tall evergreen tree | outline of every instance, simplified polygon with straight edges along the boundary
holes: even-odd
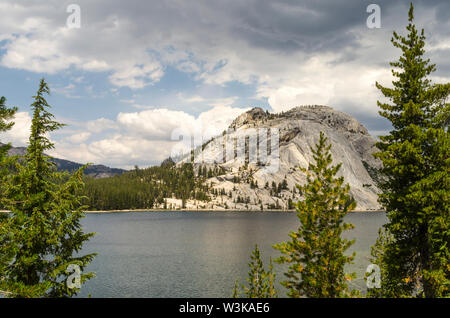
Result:
[[[0,99],[0,133],[5,132],[13,127],[14,123],[12,120],[17,110],[16,107],[9,108],[5,105],[6,101],[6,98],[2,96]],[[0,197],[1,197],[5,183],[3,179],[9,171],[8,167],[10,162],[11,162],[12,158],[7,158],[7,153],[11,146],[8,142],[7,144],[0,146]],[[0,203],[0,208],[2,207]]]
[[[81,203],[82,198],[79,194],[83,185],[82,181],[83,167],[73,174],[56,172],[56,167],[43,152],[53,149],[53,144],[46,135],[64,125],[53,120],[53,115],[46,109],[50,107],[44,97],[49,91],[48,84],[42,79],[32,105],[33,115],[29,143],[25,157],[15,164],[16,171],[7,175],[5,192],[1,200],[3,205],[13,213],[0,227],[0,236],[3,240],[0,248],[3,264],[0,274],[0,288],[9,297],[59,297],[72,296],[79,291],[79,284],[68,284],[67,280],[78,267],[82,272],[96,254],[78,255],[83,245],[94,233],[83,233],[80,222],[85,207]],[[79,274],[80,284],[93,277],[93,273]]]
[[[424,30],[418,31],[414,23],[414,8],[411,3],[409,11],[409,20],[406,37],[394,32],[391,42],[403,52],[398,61],[390,63],[394,77],[393,88],[388,88],[376,83],[377,87],[388,100],[388,103],[377,102],[381,109],[380,114],[392,123],[393,129],[387,136],[380,137],[381,141],[376,146],[381,150],[375,155],[383,161],[382,172],[385,176],[380,185],[383,192],[380,196],[380,202],[386,210],[389,221],[385,227],[387,240],[380,246],[377,261],[382,267],[382,289],[378,295],[394,297],[407,296],[435,297],[449,295],[450,255],[449,173],[450,165],[448,123],[450,108],[447,102],[450,91],[450,84],[432,84],[428,76],[437,69],[425,56],[425,39]]]
[[[8,130],[11,129],[14,124],[11,120],[14,116],[17,110],[17,108],[15,107],[9,108],[5,105],[6,101],[6,98],[2,96],[1,98],[0,96],[0,133]]]
[[[248,263],[249,267],[248,276],[246,279],[248,286],[242,285],[242,292],[239,288],[237,282],[236,282],[232,297],[234,298],[238,298],[238,295],[242,293],[248,298],[273,298],[277,297],[277,292],[274,285],[275,281],[275,274],[273,270],[272,260],[270,260],[269,267],[267,271],[265,270],[264,265],[261,258],[261,254],[257,244],[251,255],[251,261]]]
[[[0,146],[0,198],[3,197],[3,193],[5,188],[5,177],[8,175],[12,158],[7,156],[7,152],[10,148],[10,144]],[[5,105],[6,99],[5,97],[0,97],[0,136],[1,138],[1,133],[11,129],[14,123],[11,120],[18,108],[9,108]],[[8,216],[7,214],[0,213],[0,246],[4,244],[3,242],[8,238],[4,235],[5,231],[2,230],[5,225],[5,220],[7,220]],[[0,254],[0,273],[3,272],[8,263],[8,255]],[[3,289],[0,281],[0,294],[2,294]],[[0,201],[0,210],[3,206]],[[3,295],[8,295],[7,293],[3,293]]]
[[[341,237],[342,232],[353,228],[352,224],[345,223],[344,218],[348,211],[356,206],[355,202],[349,194],[349,185],[344,185],[344,177],[335,177],[342,164],[332,166],[332,156],[330,152],[331,146],[326,144],[327,139],[321,131],[319,141],[315,149],[311,148],[314,155],[315,164],[311,163],[308,169],[300,169],[307,174],[307,183],[302,186],[296,185],[305,199],[296,203],[297,216],[301,222],[298,230],[289,234],[291,241],[274,245],[283,255],[275,261],[279,263],[289,264],[289,269],[284,275],[289,279],[281,283],[289,290],[288,297],[309,297],[318,298],[323,297],[332,298],[356,295],[356,292],[350,292],[346,281],[354,278],[355,274],[344,274],[344,266],[351,263],[354,258],[354,253],[348,257],[343,253],[354,243]]]

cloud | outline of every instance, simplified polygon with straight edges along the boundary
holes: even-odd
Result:
[[[174,129],[188,126],[187,129],[192,129],[195,124],[195,117],[184,112],[180,111],[172,111],[164,108],[162,109],[146,110],[134,113],[120,113],[117,117],[117,123],[129,133],[135,136],[139,136],[151,139],[162,140],[170,140],[171,133]]]
[[[383,67],[388,74],[388,61],[398,53],[388,44],[392,29],[403,29],[406,22],[407,3],[378,0],[382,10],[382,30],[369,30],[365,25],[368,1],[273,1],[266,0],[234,1],[200,1],[186,3],[179,1],[161,1],[157,4],[133,0],[126,3],[118,0],[80,1],[82,25],[80,29],[68,29],[65,25],[65,4],[58,1],[18,4],[11,0],[6,0],[1,4],[2,12],[8,12],[8,16],[1,23],[1,38],[7,39],[3,47],[5,53],[1,59],[1,66],[51,74],[74,67],[81,70],[96,72],[108,72],[110,82],[115,86],[140,89],[158,82],[164,75],[166,66],[172,66],[183,72],[195,74],[195,78],[203,83],[223,85],[235,81],[246,84],[256,84],[262,98],[267,98],[273,109],[278,110],[281,103],[294,102],[316,98],[334,100],[335,81],[339,79],[358,81],[355,74]],[[416,13],[418,24],[427,26],[430,43],[438,42],[432,49],[448,47],[450,34],[444,30],[449,24],[448,4],[444,1],[416,1]],[[370,85],[363,88],[366,93],[373,94],[374,88]],[[327,76],[319,76],[325,69]],[[369,107],[367,100],[362,107]],[[16,21],[24,21],[20,26]],[[322,98],[322,94],[331,98]]]
[[[89,121],[82,125],[84,128],[93,133],[99,133],[109,129],[116,129],[117,125],[115,121],[108,119],[103,118],[99,118],[99,119]]]
[[[143,110],[154,109],[158,108],[152,105],[146,105],[136,104],[136,103],[132,105],[132,107],[138,109]]]
[[[120,101],[124,103],[133,104],[137,101],[134,99],[121,99]]]
[[[39,5],[21,4],[11,1],[7,1],[1,4],[2,12],[8,12],[9,19],[0,24],[1,28],[0,38],[6,39],[6,43],[2,47],[5,51],[0,61],[0,65],[10,68],[26,70],[31,72],[53,74],[72,68],[93,72],[110,72],[109,78],[111,83],[117,86],[138,89],[157,82],[163,74],[162,67],[143,46],[140,50],[118,50],[118,46],[126,44],[114,37],[124,31],[119,24],[114,24],[114,16],[107,17],[106,21],[96,19],[92,25],[86,24],[84,28],[78,29],[71,29],[67,28],[61,14],[65,12],[64,4],[51,1]],[[25,20],[25,26],[18,26],[17,21],[21,21]],[[81,7],[87,9],[89,5],[85,4]],[[109,6],[105,3],[105,7]]]
[[[197,127],[203,127],[203,134],[204,140],[207,140],[213,137],[218,135],[228,128],[234,119],[246,111],[247,111],[251,108],[234,108],[229,106],[223,105],[219,105],[221,106],[216,106],[209,110],[200,114],[197,119]]]
[[[224,98],[209,98],[198,95],[188,96],[188,97],[181,93],[177,94],[177,96],[182,102],[190,104],[198,104],[198,103],[214,107],[217,106],[232,106],[232,105],[238,98],[237,96],[233,96]]]
[[[102,118],[86,123],[72,123],[71,127],[73,134],[56,141],[55,136],[55,149],[49,153],[55,156],[72,161],[100,163],[116,167],[130,168],[135,164],[146,166],[157,164],[172,154],[172,150],[179,142],[177,133],[194,137],[196,147],[214,136],[218,135],[229,126],[234,119],[248,109],[235,108],[225,105],[212,107],[196,117],[185,112],[171,110],[163,108],[127,113],[119,113],[115,121]]]
[[[87,162],[99,164],[100,163],[113,167],[117,167],[126,169],[130,169],[137,165],[144,167],[159,164],[170,155],[170,150],[173,145],[173,142],[154,140],[149,140],[142,138],[131,137],[118,134],[110,138],[101,139],[97,141],[88,144],[84,143],[75,145],[57,141],[55,149],[51,151],[51,155],[60,158],[73,161],[85,163]]]
[[[357,115],[361,113],[368,113],[376,117],[378,109],[375,101],[381,97],[375,87],[375,82],[378,81],[387,85],[393,80],[388,69],[376,68],[370,65],[366,66],[358,66],[351,63],[343,65],[330,66],[330,61],[325,57],[314,57],[309,60],[302,66],[292,71],[298,71],[306,76],[299,78],[293,78],[289,80],[280,80],[281,84],[275,85],[268,83],[260,87],[258,93],[260,97],[267,97],[270,105],[276,112],[285,111],[297,105],[328,105],[340,110]]]
[[[373,131],[385,131],[390,126],[378,116],[376,102],[381,97],[374,86],[375,80],[390,86],[391,78],[389,62],[398,58],[400,52],[389,43],[393,29],[404,35],[409,2],[383,0],[377,1],[382,10],[382,29],[368,29],[366,25],[368,0],[334,1],[251,0],[247,1],[231,0],[226,2],[217,0],[184,1],[172,0],[154,2],[131,0],[126,2],[118,0],[79,1],[82,22],[81,29],[67,29],[65,25],[67,4],[58,0],[17,2],[12,0],[3,0],[0,4],[0,11],[7,12],[0,21],[0,64],[4,67],[40,73],[57,74],[64,72],[104,72],[112,86],[142,90],[161,81],[171,67],[188,74],[195,89],[176,96],[186,109],[171,110],[157,106],[153,100],[146,102],[134,97],[129,102],[138,112],[120,112],[114,120],[102,118],[80,125],[77,138],[83,139],[81,133],[90,132],[89,143],[72,152],[106,163],[125,164],[126,160],[119,159],[119,153],[142,153],[131,145],[140,144],[158,158],[167,152],[170,142],[170,131],[176,127],[191,129],[200,126],[222,128],[242,109],[230,107],[241,102],[239,89],[246,85],[255,89],[255,98],[268,103],[274,111],[282,111],[301,104],[325,104],[354,115]],[[428,54],[439,67],[434,79],[440,82],[450,82],[450,65],[447,57],[450,50],[450,2],[443,0],[416,0],[415,4],[416,22],[419,27],[425,26]],[[227,87],[239,87],[227,95],[212,96],[204,91],[211,87]],[[192,110],[205,109],[200,107],[210,106],[210,110],[194,116]],[[73,88],[65,87],[67,95],[73,95]],[[64,153],[69,154],[71,149],[68,140]],[[111,87],[111,93],[118,95],[120,90]],[[112,154],[107,151],[106,146],[111,146]],[[179,85],[176,81],[165,85]],[[110,153],[112,159],[102,153]]]
[[[54,86],[51,87],[51,91],[60,94],[64,95],[67,98],[73,99],[77,99],[81,98],[81,96],[75,94],[76,86],[73,84],[69,84],[65,86],[64,87]]]
[[[134,89],[138,89],[154,83],[158,81],[163,75],[162,67],[158,62],[154,61],[143,61],[141,65],[137,65],[132,62],[128,63],[124,63],[117,68],[117,69],[109,78],[112,84],[121,87],[128,87]]]
[[[71,143],[80,144],[86,141],[91,135],[91,133],[89,132],[81,132],[83,133],[74,134],[66,138],[67,141]]]
[[[7,143],[11,142],[13,146],[26,146],[28,141],[30,132],[31,124],[31,116],[26,112],[17,112],[13,120],[15,124],[14,125],[11,130],[5,132],[0,134],[0,141]]]
[[[140,137],[150,140],[171,141],[174,130],[185,131],[189,131],[192,135],[197,134],[201,135],[205,140],[219,134],[228,127],[235,118],[248,109],[235,108],[224,105],[214,107],[207,111],[203,112],[197,117],[191,115],[182,111],[175,111],[162,108],[132,113],[120,113],[117,117],[117,125],[130,136]],[[199,139],[198,143],[202,143]]]
[[[109,165],[116,167],[130,168],[135,164],[146,166],[157,164],[172,154],[172,149],[180,141],[172,137],[178,132],[184,132],[196,137],[195,144],[199,145],[213,137],[218,135],[228,127],[235,118],[249,109],[234,108],[224,105],[213,107],[206,111],[201,113],[196,117],[182,111],[174,111],[163,108],[131,113],[120,113],[115,120],[101,118],[85,122],[71,122],[70,126],[58,132],[51,134],[50,138],[55,144],[55,149],[48,151],[50,155],[61,158],[82,163],[90,162]],[[26,146],[29,136],[31,124],[31,115],[26,112],[18,112],[14,119],[15,124],[12,129],[0,136],[0,142],[10,142],[15,146]]]

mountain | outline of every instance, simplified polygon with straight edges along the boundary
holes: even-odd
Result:
[[[227,131],[195,150],[195,172],[201,175],[205,170],[220,167],[222,174],[207,178],[206,183],[213,188],[210,202],[201,202],[190,200],[187,204],[187,208],[258,210],[272,208],[288,209],[291,201],[299,201],[301,197],[294,185],[306,183],[306,176],[297,167],[307,168],[314,158],[310,149],[316,145],[321,130],[332,145],[331,151],[334,164],[343,163],[338,176],[344,176],[345,182],[350,184],[351,192],[357,203],[357,210],[376,210],[381,208],[378,202],[377,171],[382,163],[371,155],[378,150],[375,146],[376,141],[368,132],[364,126],[351,116],[327,106],[300,106],[279,114],[271,114],[260,108],[254,108],[235,119]],[[191,156],[185,156],[177,164],[188,162]],[[265,157],[260,154],[269,153]]]
[[[121,174],[127,170],[112,168],[102,165],[92,165],[85,169],[85,175],[95,178],[105,178],[120,174]],[[64,171],[73,172],[80,168],[83,164],[78,163],[67,160],[55,158],[51,158],[51,161],[55,163],[59,171]],[[9,155],[16,155],[21,156],[25,155],[26,151],[26,147],[12,147],[8,152]],[[0,147],[4,144],[0,143]]]
[[[321,130],[330,142],[334,164],[343,163],[338,176],[344,176],[345,182],[350,184],[350,192],[357,202],[357,210],[379,210],[380,206],[377,201],[380,190],[376,184],[379,177],[377,172],[382,163],[371,155],[377,151],[376,141],[362,124],[349,115],[326,106],[300,106],[285,112],[273,114],[256,107],[238,116],[231,124],[226,131],[198,147],[190,154],[168,158],[160,166],[126,172],[120,169],[114,169],[99,165],[90,166],[85,173],[97,179],[89,179],[86,185],[86,196],[91,198],[90,206],[94,209],[147,209],[154,208],[169,209],[252,210],[285,209],[293,208],[291,203],[303,199],[295,185],[306,183],[306,176],[298,167],[307,168],[314,158],[310,148],[316,146]],[[81,164],[62,159],[52,158],[60,170],[72,171],[78,169]],[[25,155],[26,148],[11,148],[10,155]],[[194,157],[194,165],[184,165],[190,162]],[[108,178],[120,173],[120,177]]]

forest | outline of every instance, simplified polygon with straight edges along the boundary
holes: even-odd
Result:
[[[204,177],[201,173],[196,177],[193,165],[189,163],[185,163],[178,167],[171,163],[160,165],[142,169],[136,166],[133,170],[109,178],[97,179],[90,177],[84,177],[85,187],[83,191],[85,198],[85,202],[89,210],[111,210],[134,209],[149,209],[154,208],[159,205],[164,204],[166,198],[172,198],[181,199],[184,205],[186,200],[193,199],[207,201],[209,200],[208,191],[208,185],[203,184],[206,176],[213,176],[213,171],[209,170]]]

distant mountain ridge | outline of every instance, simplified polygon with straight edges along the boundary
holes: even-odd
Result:
[[[91,165],[85,169],[85,175],[95,178],[105,178],[124,173],[127,170],[116,168],[111,168],[104,165]],[[83,166],[83,164],[63,159],[55,158],[51,157],[51,161],[55,163],[59,171],[64,171],[73,172]],[[26,151],[26,147],[12,147],[8,152],[9,155],[16,155],[21,156],[25,155]],[[0,143],[0,147],[5,144]]]

